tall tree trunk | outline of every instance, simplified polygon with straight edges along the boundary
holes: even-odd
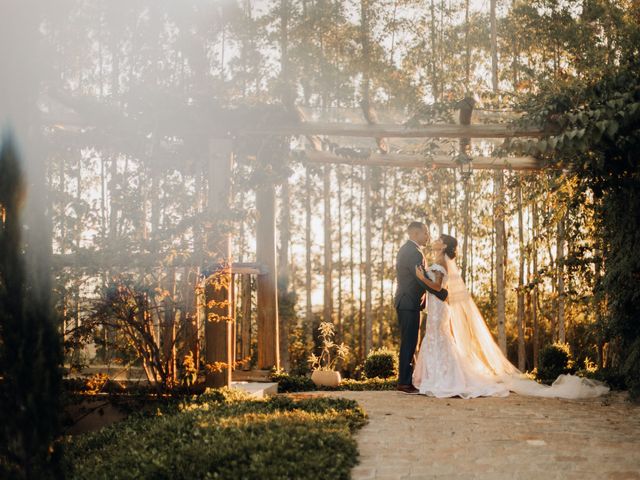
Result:
[[[279,231],[280,235],[280,244],[278,266],[279,272],[278,284],[279,322],[280,340],[279,344],[281,368],[288,371],[290,362],[289,361],[288,347],[289,341],[289,324],[292,319],[291,316],[293,309],[289,304],[290,267],[289,260],[289,247],[291,235],[290,228],[290,197],[288,179],[285,179],[282,184],[281,191],[281,208],[280,227]]]
[[[534,197],[532,204],[532,265],[533,271],[532,308],[533,338],[533,367],[538,369],[539,359],[540,337],[538,318],[538,265],[537,261],[538,257],[538,244],[537,240],[538,232],[538,214],[537,201]]]
[[[306,268],[305,283],[306,305],[306,326],[305,331],[309,336],[313,337],[313,323],[312,300],[312,268],[311,247],[312,243],[311,238],[311,201],[312,191],[311,174],[308,165],[305,170],[305,185],[306,189],[305,216],[305,250]]]
[[[505,252],[506,241],[504,215],[505,217],[504,190],[504,173],[500,170],[495,173],[494,177],[495,193],[496,197],[494,207],[496,246],[496,279],[497,313],[498,342],[502,351],[506,354],[506,328],[505,330],[506,316],[505,306],[506,301],[505,272],[506,257]]]
[[[465,90],[469,92],[471,69],[471,50],[469,38],[470,23],[469,22],[469,0],[465,0],[465,27],[464,31],[465,41]]]
[[[373,344],[373,335],[372,328],[373,324],[372,311],[372,231],[371,186],[371,178],[372,174],[370,166],[365,171],[365,246],[366,250],[365,269],[365,342],[364,355],[368,354],[372,348]]]
[[[324,211],[324,267],[323,271],[324,277],[324,297],[323,322],[333,323],[333,303],[332,280],[332,236],[331,213],[331,193],[330,184],[331,178],[331,166],[324,166],[323,185]]]
[[[517,300],[517,316],[518,338],[518,367],[521,371],[525,371],[526,362],[524,314],[525,305],[524,282],[524,269],[526,252],[524,243],[523,218],[521,178],[518,178],[516,190],[518,214],[518,228],[519,250],[519,274]]]
[[[354,230],[355,204],[355,189],[354,187],[355,167],[351,166],[350,183],[350,192],[349,209],[350,213],[349,238],[349,250],[350,260],[349,264],[350,272],[350,296],[351,306],[350,310],[351,324],[351,332],[352,348],[355,348],[355,342],[357,338],[356,329],[356,320],[357,316],[356,305],[355,278],[355,274],[354,269],[355,265],[354,242],[355,233]]]
[[[383,171],[382,180],[382,200],[381,223],[380,270],[380,292],[379,303],[378,326],[378,347],[382,347],[384,340],[384,322],[385,318],[384,305],[385,301],[384,292],[385,268],[385,238],[387,199],[387,188],[386,173]]]
[[[495,261],[496,279],[497,311],[498,338],[500,348],[506,355],[506,331],[505,327],[506,319],[505,305],[506,301],[505,276],[506,256],[506,241],[504,217],[505,215],[504,184],[504,174],[502,170],[498,170],[494,176],[495,194],[494,212],[496,237],[496,257]],[[496,0],[490,0],[491,45],[492,59],[492,88],[494,93],[498,93],[498,78],[496,16]]]
[[[438,72],[440,67],[437,59],[438,57],[438,52],[436,44],[436,23],[435,0],[431,0],[430,7],[431,27],[430,31],[431,47],[431,83],[433,99],[434,103],[438,101],[440,95],[439,91]],[[441,228],[439,233],[442,233]]]
[[[558,340],[561,344],[566,342],[565,322],[565,294],[564,271],[564,263],[565,251],[566,235],[565,231],[566,227],[566,213],[559,221],[557,225],[556,258],[557,292],[557,316]]]
[[[337,166],[336,175],[337,182],[338,208],[338,270],[337,274],[338,278],[338,304],[337,319],[338,325],[337,337],[338,341],[343,341],[344,337],[343,324],[343,285],[342,281],[343,261],[343,256],[342,252],[343,246],[343,235],[342,212],[343,208],[342,195],[342,170],[340,166]]]
[[[365,254],[366,234],[365,203],[368,199],[368,195],[366,198],[367,167],[361,167],[361,183],[359,203],[359,221],[360,225],[359,232],[359,305],[358,328],[358,342],[359,358],[361,362],[364,358],[365,352],[365,316],[366,312],[365,283],[365,263],[366,265]]]
[[[372,214],[371,209],[371,168],[366,168],[364,181],[365,225],[365,247],[366,251],[365,268],[365,334],[364,355],[366,356],[372,348],[373,344],[372,293],[372,231],[371,218]],[[360,0],[361,16],[360,32],[362,48],[362,71],[363,75],[362,86],[362,94],[363,104],[371,105],[370,98],[370,42],[369,38],[370,32],[369,22],[370,12],[370,5],[369,0]]]
[[[470,186],[469,188],[470,179],[466,179],[463,184],[464,185],[463,222],[463,235],[462,258],[462,277],[466,284],[468,280],[467,272],[468,270],[469,238],[470,232],[470,198],[469,200],[470,192]]]
[[[498,92],[498,75],[497,32],[496,9],[497,0],[490,0],[490,19],[491,41],[492,87],[493,92],[496,93]]]

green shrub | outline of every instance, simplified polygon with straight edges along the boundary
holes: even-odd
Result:
[[[367,378],[388,378],[397,376],[398,368],[398,364],[397,355],[392,351],[386,348],[373,349],[367,356],[364,363],[364,373]]]
[[[537,374],[538,379],[546,383],[553,382],[559,375],[563,374],[572,373],[573,362],[568,344],[554,343],[545,347],[540,351],[539,360],[539,368]]]
[[[397,382],[395,378],[389,379],[382,379],[377,377],[375,378],[361,380],[347,379],[343,379],[339,386],[335,388],[329,387],[318,387],[318,390],[329,391],[380,391],[395,390],[397,386]]]
[[[357,462],[358,451],[351,433],[365,424],[365,414],[354,401],[344,399],[318,398],[296,400],[285,396],[278,396],[263,400],[248,399],[244,396],[223,391],[209,391],[194,401],[182,404],[176,411],[149,418],[136,416],[95,433],[80,436],[69,441],[66,460],[68,479],[126,479],[143,478],[166,479],[218,478],[223,479],[252,478],[268,479],[291,478],[348,479],[351,469]]]
[[[297,392],[312,391],[316,390],[315,384],[313,382],[308,376],[300,375],[294,375],[286,373],[272,373],[270,377],[271,380],[278,383],[278,393],[286,393]]]

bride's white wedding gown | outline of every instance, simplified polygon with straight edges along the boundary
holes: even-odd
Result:
[[[429,293],[426,332],[414,367],[413,384],[423,394],[440,398],[458,396],[465,398],[485,396],[507,396],[511,392],[532,396],[571,398],[585,398],[598,396],[608,392],[609,388],[601,383],[571,375],[562,375],[550,386],[540,384],[528,378],[508,361],[494,340],[482,316],[466,288],[455,263],[447,257],[445,266],[433,264],[427,273],[430,279],[435,280],[435,271],[444,274],[443,283],[449,290],[448,304]]]

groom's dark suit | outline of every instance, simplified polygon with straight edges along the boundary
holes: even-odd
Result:
[[[412,368],[411,363],[417,346],[420,318],[420,311],[424,309],[426,304],[426,291],[432,293],[444,301],[449,293],[444,288],[437,292],[433,290],[419,280],[415,273],[416,266],[421,265],[425,268],[425,259],[417,244],[409,240],[398,251],[396,262],[397,280],[397,287],[394,300],[400,326],[401,337],[399,359],[399,372],[398,385],[412,385]]]

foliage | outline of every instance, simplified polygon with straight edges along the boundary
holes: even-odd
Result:
[[[313,391],[317,388],[309,376],[290,374],[283,372],[278,373],[273,373],[270,377],[271,380],[278,383],[278,393],[304,392],[305,391]]]
[[[553,381],[560,375],[572,372],[573,363],[568,344],[554,343],[543,348],[540,352],[540,365],[538,371],[537,376],[541,381],[549,383]]]
[[[343,379],[338,387],[334,388],[328,387],[318,387],[319,390],[357,391],[384,391],[395,390],[397,386],[397,379],[384,379],[376,377],[374,378],[361,380],[347,379]]]
[[[164,314],[164,306],[162,301],[166,296],[163,291],[159,294],[156,290],[123,275],[104,289],[103,297],[95,303],[95,311],[90,322],[85,322],[85,328],[104,328],[116,335],[111,347],[120,350],[133,350],[132,355],[141,360],[147,378],[152,385],[156,385],[161,390],[166,390],[175,386],[173,380],[173,358],[175,343],[182,335],[179,329],[173,339],[167,338],[160,339],[166,344],[159,345],[156,319]],[[189,375],[193,378],[193,371]]]
[[[312,353],[308,360],[314,370],[334,370],[339,359],[340,360],[345,360],[349,352],[348,346],[343,343],[339,344],[340,345],[334,343],[333,339],[335,335],[335,328],[333,324],[329,322],[322,322],[318,329],[320,337],[322,343],[321,347],[322,349],[319,357]],[[335,357],[331,357],[332,350],[335,350]]]
[[[623,63],[615,70],[588,85],[573,84],[549,87],[527,103],[529,115],[524,121],[541,125],[558,132],[528,146],[548,155],[549,161],[568,169],[585,182],[593,196],[593,207],[597,219],[596,232],[604,259],[604,275],[598,287],[599,293],[606,301],[606,329],[607,339],[614,350],[611,355],[616,366],[626,377],[627,384],[633,397],[640,398],[640,325],[637,320],[640,316],[640,292],[636,287],[640,270],[640,162],[637,155],[640,150],[640,65],[637,60],[625,58]]]
[[[391,350],[386,348],[381,348],[370,351],[364,363],[364,372],[367,378],[371,379],[376,377],[384,379],[396,376],[398,371],[398,361],[397,354]]]
[[[382,391],[395,390],[397,383],[395,379],[386,379],[378,377],[358,380],[348,378],[342,379],[341,383],[336,387],[316,386],[308,376],[290,375],[286,373],[280,373],[276,374],[272,374],[271,379],[278,383],[278,392],[283,393],[313,391],[317,390],[328,391]]]
[[[50,294],[46,268],[42,277],[38,277],[32,272],[27,272],[25,261],[27,255],[40,257],[37,243],[28,244],[25,250],[21,237],[23,227],[20,216],[25,183],[22,177],[20,162],[12,140],[7,136],[0,147],[0,410],[2,417],[0,424],[0,477],[10,479],[47,479],[60,477],[59,463],[60,449],[56,441],[60,433],[60,400],[62,355],[61,340],[56,325],[56,318],[50,306]],[[35,231],[43,226],[30,225]]]
[[[308,357],[307,359],[309,348],[307,344],[304,328],[299,327],[294,327],[289,336],[288,352],[289,354],[289,370],[292,375],[305,375],[310,372]]]
[[[354,401],[324,398],[295,400],[284,396],[272,397],[266,400],[254,400],[218,391],[204,395],[195,401],[182,404],[176,411],[149,418],[135,416],[98,432],[71,439],[67,451],[66,463],[69,478],[121,479],[136,478],[266,478],[294,478],[347,479],[359,456],[351,433],[365,424],[365,415]]]
[[[192,387],[195,383],[197,379],[197,371],[195,367],[194,357],[192,352],[189,352],[183,359],[181,373],[181,378],[180,382],[182,386],[188,388]]]
[[[279,332],[282,340],[288,339],[292,373],[305,374],[317,311],[300,318],[302,294],[294,308],[291,293],[304,291],[316,293],[324,268],[333,269],[334,316],[342,321],[338,336],[355,354],[349,359],[351,371],[365,359],[364,336],[370,335],[375,346],[397,345],[398,333],[389,289],[394,279],[392,256],[403,242],[406,223],[429,217],[439,231],[462,232],[465,198],[471,198],[466,279],[491,327],[495,328],[496,306],[493,178],[489,172],[478,171],[462,186],[458,171],[431,169],[428,156],[435,154],[457,155],[458,142],[435,138],[411,150],[425,154],[425,168],[366,169],[353,164],[327,167],[331,181],[327,216],[333,250],[332,265],[322,265],[323,242],[316,238],[322,202],[316,168],[271,157],[269,167],[255,160],[259,137],[244,135],[236,140],[232,209],[212,220],[205,201],[209,189],[207,142],[213,118],[224,127],[277,124],[273,103],[292,105],[318,121],[361,121],[377,112],[381,123],[407,120],[400,112],[418,112],[410,123],[451,122],[457,115],[457,101],[470,92],[479,98],[473,122],[504,122],[519,110],[540,111],[539,121],[554,131],[565,122],[556,113],[566,111],[576,116],[563,132],[513,149],[545,156],[553,165],[566,155],[551,153],[568,146],[564,172],[506,173],[505,198],[496,211],[504,213],[510,253],[515,241],[512,229],[519,209],[538,226],[525,229],[523,251],[506,259],[506,318],[517,318],[515,295],[526,292],[525,335],[528,368],[533,368],[536,347],[559,339],[559,323],[567,326],[566,336],[576,359],[596,358],[599,366],[625,367],[636,379],[633,335],[633,313],[619,315],[627,301],[607,295],[631,284],[628,274],[616,282],[610,252],[634,244],[622,236],[610,244],[601,212],[620,210],[613,222],[624,221],[633,181],[617,202],[605,202],[573,166],[604,161],[587,147],[592,138],[604,137],[611,146],[626,144],[623,124],[636,101],[623,100],[623,108],[607,108],[590,128],[582,125],[580,112],[593,98],[581,94],[587,86],[616,75],[638,56],[638,2],[593,0],[515,2],[498,9],[497,27],[498,91],[490,91],[491,53],[488,2],[275,2],[264,8],[254,2],[226,2],[212,6],[198,2],[145,4],[115,0],[98,4],[73,1],[45,12],[38,41],[52,69],[31,97],[46,99],[40,110],[72,110],[95,127],[90,131],[55,127],[45,144],[53,226],[59,310],[63,318],[70,362],[78,366],[90,360],[79,351],[94,338],[80,334],[93,287],[109,282],[114,274],[187,267],[178,273],[179,291],[189,292],[208,254],[207,238],[211,232],[234,231],[233,259],[253,258],[251,235],[256,223],[254,191],[259,182],[277,183],[290,174],[289,195],[280,190],[278,201],[290,206],[289,218],[279,217],[279,228],[289,225],[290,269],[282,268],[289,287],[280,289],[279,308],[288,325]],[[122,335],[104,333],[98,340],[116,344],[119,359],[134,360],[137,355]],[[567,226],[567,257],[556,260],[557,228],[563,218]],[[518,332],[512,322],[506,323],[510,358],[515,359]],[[518,259],[523,255],[528,272],[523,285],[516,288]],[[8,88],[34,76],[7,70]],[[473,141],[474,155],[488,154],[494,141]],[[521,183],[525,198],[521,210],[515,206],[514,186]],[[363,289],[365,268],[371,268],[372,288]],[[309,246],[307,268],[300,254],[306,235]],[[364,157],[375,151],[371,141],[357,151]],[[538,101],[516,103],[529,93],[539,93]],[[335,153],[354,151],[342,139]],[[190,320],[196,302],[190,302],[182,321]],[[368,177],[372,179],[370,198],[365,198]],[[565,292],[556,289],[560,279],[566,280]],[[612,273],[604,279],[604,262]],[[392,144],[394,154],[404,146]],[[309,172],[309,182],[298,181]],[[267,150],[279,150],[271,141]]]

